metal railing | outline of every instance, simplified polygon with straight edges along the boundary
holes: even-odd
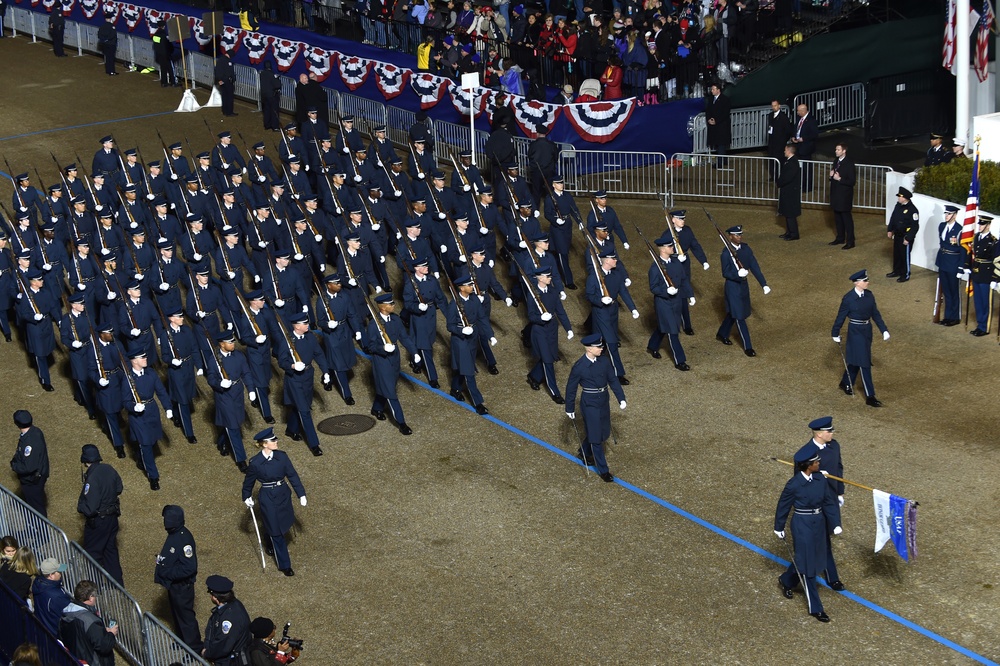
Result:
[[[416,123],[416,116],[415,112],[392,106],[388,106],[386,110],[387,112],[387,138],[396,146],[401,148],[407,145],[409,137],[409,128]]]
[[[71,558],[70,542],[65,533],[5,488],[0,485],[0,534],[15,536],[19,543],[31,545],[39,562],[48,557],[55,557],[61,562],[69,562]]]
[[[36,644],[42,664],[59,666],[80,666],[78,662],[39,621],[21,599],[5,584],[0,581],[0,615],[3,619],[3,630],[0,634],[0,654],[11,655],[18,646],[27,642]]]
[[[450,164],[450,156],[464,150],[470,150],[470,126],[462,125],[439,120],[433,122],[435,135],[435,156],[439,164]],[[480,165],[485,162],[484,146],[489,136],[487,132],[480,130],[476,130],[474,144],[471,148],[476,154],[476,163]]]
[[[670,193],[673,198],[724,199],[746,201],[777,201],[776,190],[771,178],[772,174],[776,174],[780,165],[777,159],[766,157],[729,156],[722,159],[712,155],[688,153],[674,153],[671,160],[673,167],[669,169]],[[724,160],[722,169],[717,164],[718,158]]]
[[[346,115],[351,114],[355,115],[355,128],[364,128],[370,125],[379,125],[386,124],[386,112],[385,105],[380,102],[349,93],[338,93],[339,101],[338,107],[339,114]]]
[[[192,650],[178,637],[157,618],[147,611],[143,616],[143,623],[146,640],[147,659],[146,664],[157,666],[176,663],[187,664],[202,664],[206,663],[199,655]]]
[[[759,106],[735,109],[731,111],[731,136],[730,151],[742,150],[758,148],[766,146],[768,142],[768,121],[772,110],[770,106]],[[707,123],[703,111],[693,118],[692,132],[693,144],[692,153],[709,153],[709,148],[707,141]],[[783,105],[781,109],[791,118],[788,107]]]
[[[234,64],[234,69],[236,78],[235,87],[235,95],[240,98],[252,101],[256,101],[260,110],[261,106],[260,104],[259,83],[259,73],[256,68],[239,64]]]
[[[663,153],[641,152],[616,152],[610,151],[563,149],[560,153],[560,172],[564,177],[566,190],[574,194],[588,195],[601,188],[613,195],[638,196],[652,196],[664,200],[668,193],[669,170],[666,157]]]
[[[854,208],[884,210],[886,206],[886,175],[891,169],[886,166],[879,165],[855,164]],[[802,193],[802,205],[828,205],[830,200],[829,193],[830,184],[829,173],[833,164],[829,161],[810,161],[801,161],[803,173],[803,179],[806,179],[806,169],[813,169],[812,189]]]
[[[296,108],[295,88],[296,82],[291,77],[280,75],[278,77],[281,84],[281,91],[280,106],[281,110],[294,115]]]
[[[153,43],[151,40],[138,38],[133,35],[128,35],[128,51],[130,55],[130,61],[135,67],[142,68],[152,67],[158,70],[153,49]]]
[[[802,93],[795,96],[793,105],[806,104],[820,128],[840,126],[858,122],[864,119],[865,102],[866,96],[863,84],[859,83]]]

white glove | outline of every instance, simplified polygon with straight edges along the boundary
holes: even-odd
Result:
[[[396,348],[394,344],[389,343],[384,345],[384,350],[388,353],[392,353],[394,352]]]
[[[491,337],[489,341],[491,347],[496,346],[498,343],[497,339],[495,337]]]
[[[233,279],[236,277],[236,273],[232,271],[228,271],[227,274],[227,275],[231,281]]]
[[[144,279],[144,275],[138,272],[134,274],[134,278],[137,280],[141,280],[140,281]]]
[[[137,337],[141,334],[140,330],[136,328],[131,328],[130,333],[131,337]]]
[[[267,337],[264,333],[260,335],[256,336],[255,340],[257,344],[262,344],[266,341]]]
[[[442,212],[438,212],[438,219],[442,220],[446,219],[446,213]]]
[[[300,194],[296,193],[295,193],[291,195],[294,200],[299,200],[300,198]]]
[[[167,291],[169,288],[169,284],[165,282],[161,282],[158,286],[159,290],[163,292]]]
[[[558,225],[564,225],[566,221],[564,218],[558,217],[555,220]]]
[[[687,261],[687,255],[685,254],[678,256],[678,261],[683,263]]]
[[[421,312],[426,312],[428,309],[428,304],[426,303],[420,302],[422,303],[419,303],[418,307]]]
[[[196,371],[196,376],[203,376],[204,372],[204,371],[202,368],[198,368]]]
[[[570,331],[567,331],[567,340],[572,340],[574,337],[574,333],[571,329]]]
[[[463,190],[464,192],[468,192],[472,189],[470,185],[466,184],[463,185]]]
[[[348,146],[345,145],[342,150],[343,153],[345,154],[349,154],[350,151],[349,150]]]
[[[610,305],[614,300],[609,296],[606,296],[602,297],[601,302],[605,305]]]
[[[625,250],[629,250],[630,248],[630,247],[629,243],[625,242],[623,243],[623,247]]]
[[[527,249],[527,245],[525,241],[521,240],[518,244],[519,247],[523,249]]]
[[[311,171],[310,170],[310,166],[311,165],[307,164],[304,166],[304,170],[307,172]]]
[[[835,343],[840,344],[841,342],[841,337],[839,336],[833,336],[832,339]]]
[[[764,295],[767,295],[771,292],[771,288],[769,286],[765,285],[763,288],[763,291]]]
[[[968,281],[968,277],[964,270],[959,270],[957,274],[957,279]]]
[[[774,531],[775,535],[780,539],[785,539],[785,530],[777,531],[778,530]]]
[[[335,214],[339,216],[339,214],[340,216],[343,212],[342,208],[338,207],[336,207],[335,210]]]
[[[72,347],[76,349],[82,348],[83,344],[83,343],[75,339],[72,343]]]
[[[443,243],[440,247],[440,252],[443,254],[447,252],[447,246],[444,244]]]
[[[353,287],[359,286],[358,285],[357,281],[355,278],[351,278],[348,280],[348,284]]]
[[[422,172],[418,172],[417,177],[417,178],[421,180],[425,179],[425,174]]]
[[[709,270],[710,266],[708,262],[704,262],[703,265],[703,270]]]
[[[304,257],[305,256],[300,253],[296,253],[293,257],[295,261],[301,261]]]
[[[888,331],[884,331],[886,332],[883,332],[883,339],[884,341],[888,341],[890,337],[890,335]]]
[[[620,401],[619,406],[620,410],[622,410],[626,409],[627,405],[626,401],[625,400],[621,400],[623,401]]]
[[[838,503],[841,508],[844,504],[844,495],[839,495],[838,498]]]
[[[252,497],[248,497],[248,498],[244,500],[244,504],[249,508],[252,508],[255,504],[255,503]]]
[[[669,286],[667,289],[667,293],[672,296],[677,294],[678,292],[677,288],[673,286]]]
[[[378,221],[374,221],[371,225],[372,230],[376,231],[380,230],[381,226],[381,225]]]
[[[181,366],[183,362],[182,360],[177,358],[173,358],[170,363],[175,367],[179,367]]]
[[[171,409],[167,409],[166,411],[165,409],[165,414],[168,419],[172,419],[173,417],[173,412]]]
[[[493,261],[492,259],[488,261],[488,265],[490,269],[494,268],[495,264],[494,259]]]
[[[325,384],[330,383],[330,377],[329,373],[324,373],[322,378],[322,382]]]
[[[145,411],[145,404],[141,403],[137,403],[132,410],[136,413],[141,413]]]
[[[485,235],[489,233],[489,229],[481,226],[479,230],[480,234]]]
[[[397,189],[393,191],[394,196],[398,198],[399,197],[402,195],[402,191],[401,191]]]
[[[322,235],[317,233],[317,234],[314,235],[314,239],[318,244],[318,242],[322,242],[323,238],[323,236]]]
[[[398,231],[396,233],[396,238],[397,240],[401,240],[402,238],[402,233]]]
[[[103,387],[107,387],[110,383],[110,381],[106,378],[100,378],[98,381],[99,385]]]
[[[86,289],[86,285],[85,285],[82,283],[77,283],[77,288],[79,291],[83,291]]]
[[[465,263],[467,262],[467,258],[464,254],[460,254],[458,258],[460,262]]]
[[[22,213],[27,211],[28,210],[27,208],[22,206],[22,207],[19,208],[19,211],[22,212]],[[97,208],[98,210],[102,207],[98,206]]]
[[[203,257],[204,256],[199,253],[195,252],[192,256],[193,260],[196,262],[200,261]]]
[[[174,181],[178,180],[178,176],[175,172],[170,175],[170,180]],[[265,180],[263,176],[260,177],[261,182],[265,182],[263,181]]]
[[[513,305],[513,301],[512,298],[508,296],[505,300],[505,303],[507,307],[511,307]]]
[[[44,263],[43,266],[43,270],[48,271],[49,271],[52,269],[52,265],[49,263]]]
[[[267,245],[266,241],[260,240],[257,244],[257,246],[261,249],[265,249]]]
[[[327,327],[332,330],[336,328],[339,324],[339,322],[332,320],[331,320],[327,322]]]
[[[149,193],[145,195],[147,199],[151,201],[155,199],[155,194],[151,193]]]
[[[285,301],[284,300],[279,298],[274,301],[274,305],[278,308],[280,308],[284,306],[285,305]]]
[[[414,363],[418,364],[420,363],[422,359],[420,354],[418,354],[420,353],[414,354]]]
[[[258,175],[258,182],[262,183],[266,182],[266,178],[264,175],[260,175],[259,177]],[[176,176],[172,176],[172,178],[176,179]]]
[[[640,316],[639,310],[633,309],[631,312],[633,319],[638,319]]]
[[[696,300],[695,297],[690,297],[688,301],[688,305],[690,306],[694,306],[696,304]]]
[[[199,319],[204,319],[207,315],[207,313],[203,311],[198,310],[197,312],[196,310],[196,314]]]
[[[355,334],[355,338],[358,342],[359,341],[362,339],[362,333],[361,331],[357,331]]]
[[[552,313],[550,312],[542,312],[540,316],[541,320],[546,322],[551,320],[552,318]]]
[[[325,263],[321,263],[319,267],[321,273],[325,273],[326,269],[326,265]]]
[[[462,335],[472,335],[472,334],[475,329],[474,329],[470,326],[463,326],[462,329]]]
[[[565,291],[561,291],[559,295],[560,299],[560,300],[564,301],[567,297]]]
[[[536,219],[537,218],[540,216],[540,212],[539,210],[535,210],[533,213],[533,215]]]
[[[738,276],[741,278],[746,278],[749,273],[748,269],[742,268],[738,270]]]
[[[841,526],[838,526],[834,528],[833,533],[835,535],[840,535],[843,531]]]
[[[41,313],[36,313],[33,317],[35,321],[41,321],[44,317],[45,316]]]
[[[116,292],[112,291],[108,291],[107,296],[108,300],[114,300],[117,296]]]
[[[229,378],[225,378],[220,381],[220,386],[225,389],[231,388],[232,384],[232,380],[228,379]]]
[[[566,412],[566,416],[571,420],[575,420],[575,412]]]
[[[300,505],[304,507],[307,506],[307,500],[306,496],[303,496],[299,498]]]
[[[630,287],[632,283],[631,279],[629,278],[625,278],[624,283],[624,284],[626,287]]]
[[[304,363],[300,361],[292,364],[292,369],[299,372],[304,371],[305,367],[306,367]]]
[[[108,255],[112,252],[110,250],[106,248],[102,248],[101,251],[100,251],[102,255]]]

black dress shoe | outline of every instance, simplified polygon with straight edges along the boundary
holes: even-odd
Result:
[[[274,551],[273,546],[270,541],[269,539],[267,545],[265,545],[265,551],[268,556],[274,556]]]
[[[290,577],[294,576],[295,575],[294,570],[290,567],[285,569],[280,570],[285,576]]]
[[[661,359],[662,357],[659,351],[658,350],[648,349],[647,347],[646,351],[655,359]]]
[[[690,366],[688,364],[684,363],[675,363],[675,368],[681,371],[688,371],[690,370]]]
[[[565,288],[571,290],[575,290],[579,287],[576,285],[572,283],[568,283],[570,284],[565,284]]]
[[[275,424],[276,422],[272,415],[264,418],[265,423],[270,424]]]
[[[402,435],[407,436],[412,434],[412,429],[406,424],[404,423],[399,425],[399,430]]]
[[[96,420],[96,415],[94,414],[89,414],[88,417],[90,421]]]
[[[439,389],[440,387],[438,380],[430,380],[429,383],[430,387],[435,389]]]
[[[778,235],[779,239],[786,240],[789,238],[789,234],[787,233],[783,233],[785,234]]]
[[[251,407],[256,408],[254,409],[259,408],[259,403],[257,399],[255,399],[251,401],[250,402]]]
[[[882,404],[877,398],[873,396],[866,397],[866,404],[872,407],[877,408],[882,406]]]
[[[552,398],[553,402],[560,405],[565,403],[565,402],[564,398],[560,395],[553,395]]]
[[[941,321],[944,326],[951,327],[959,324],[961,320],[955,319],[952,319],[948,320]]]
[[[222,114],[226,117],[234,117],[239,115],[240,114],[233,112],[235,113],[226,114]]]
[[[754,349],[750,348],[744,350],[745,355],[749,357],[755,357],[756,353]]]
[[[182,428],[182,426],[181,421],[179,416],[174,416],[171,420],[174,426],[178,428]]]
[[[843,383],[839,383],[839,387],[846,395],[850,396],[854,395],[853,389],[850,385]]]
[[[980,337],[988,335],[987,334],[987,332],[977,328],[972,331],[970,331],[970,334],[976,337]]]
[[[844,243],[845,242],[841,239],[836,239],[828,243],[828,245],[833,246],[839,245]]]
[[[693,328],[689,327],[684,329],[683,330],[684,333],[689,336],[693,336],[694,334]]]
[[[788,599],[793,599],[794,595],[793,588],[786,587],[779,577],[778,581],[782,591],[783,596]]]
[[[725,345],[729,346],[733,344],[731,340],[728,338],[717,334],[716,339],[723,343]]]
[[[191,435],[193,436],[187,437],[187,441],[191,444],[197,444],[198,442],[196,436]]]
[[[323,451],[319,445],[315,447],[311,448],[311,452],[314,457],[319,457],[323,455]]]
[[[843,250],[847,250],[852,249],[855,247],[855,243],[849,243],[844,245],[841,249]]]
[[[333,390],[332,382],[327,382],[322,384],[325,391],[329,392]]]
[[[136,461],[136,466],[138,470],[145,472],[145,469],[141,459]]]
[[[489,365],[488,370],[489,374],[494,375],[498,375],[499,371],[496,365]]]
[[[386,420],[386,417],[383,411],[371,410],[371,415],[374,416],[377,420],[382,421]]]
[[[618,377],[620,385],[625,386],[630,385],[630,381],[625,377],[623,376],[619,376],[621,377]]]
[[[840,581],[837,581],[830,583],[831,589],[838,592],[844,591],[847,587]]]
[[[248,464],[246,461],[242,461],[237,463],[237,467],[242,473],[246,473],[248,469]]]
[[[539,383],[529,376],[527,377],[527,381],[532,390],[538,391],[540,388],[540,383]]]
[[[42,383],[44,384],[41,384],[42,388],[47,392],[52,392],[55,390],[54,389],[51,384],[46,383]]]
[[[480,404],[475,406],[476,411],[478,415],[485,415],[489,413],[488,410],[484,404]]]
[[[349,396],[343,399],[346,405],[351,406],[355,405],[356,403],[355,399],[351,396]]]
[[[888,278],[892,278],[899,277],[900,273],[894,271],[893,272],[887,273],[885,277]]]
[[[231,451],[228,445],[226,445],[218,448],[220,456],[225,457],[229,455]]]
[[[907,276],[902,276],[896,279],[897,282],[902,283],[909,281],[910,278]]]
[[[453,398],[460,402],[464,402],[464,395],[461,391],[457,390],[453,390],[449,392]]]
[[[158,479],[149,479],[150,489],[154,491],[158,491],[160,489],[160,485],[159,484]]]
[[[614,477],[609,471],[608,473],[604,473],[600,475],[600,478],[605,482],[609,483],[614,481]]]
[[[291,440],[296,441],[302,441],[303,437],[301,433],[290,434],[286,432],[286,436],[288,436]]]
[[[125,447],[119,447],[115,449],[117,459],[122,459],[126,458],[126,454],[124,448]]]
[[[816,619],[821,622],[826,623],[830,622],[830,617],[824,612],[820,612],[818,613],[811,613],[810,615]]]
[[[800,239],[800,235],[789,235],[783,240],[790,241],[795,241]]]

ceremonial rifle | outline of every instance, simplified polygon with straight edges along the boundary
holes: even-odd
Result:
[[[704,207],[703,210],[710,221],[711,221],[719,236],[731,257],[738,270],[743,270],[744,267],[737,257],[736,251],[731,242],[724,234],[715,222],[713,217]]]

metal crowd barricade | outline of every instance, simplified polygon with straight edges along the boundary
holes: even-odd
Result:
[[[752,149],[766,146],[768,141],[768,120],[771,113],[771,106],[761,106],[735,109],[731,111],[731,137],[730,150]],[[709,148],[707,141],[707,123],[704,111],[693,118],[692,132],[693,138],[693,153],[709,153]],[[781,109],[791,118],[790,112],[787,106],[782,105]]]
[[[692,138],[693,142],[692,153],[696,153],[700,154],[709,152],[709,148],[707,142],[707,119],[703,111],[692,118]]]
[[[257,69],[246,65],[233,64],[236,79],[235,84],[235,96],[245,100],[256,101],[259,109],[261,108],[259,90],[259,73]]]
[[[129,35],[129,49],[133,65],[141,69],[146,68],[154,68],[159,69],[155,61],[155,57],[153,49],[153,44],[152,40],[137,37],[133,35]]]
[[[339,116],[340,100],[339,93],[335,90],[328,88],[326,89],[328,115],[326,123],[336,126],[339,124]]]
[[[0,615],[3,619],[3,630],[0,634],[0,653],[11,655],[20,644],[30,642],[37,646],[41,662],[51,666],[80,666],[78,662],[41,623],[32,613],[21,599],[5,584],[0,581]]]
[[[854,208],[884,210],[886,198],[885,176],[890,170],[888,166],[859,164],[855,165]],[[812,169],[812,188],[802,194],[802,205],[828,205],[830,200],[829,191],[830,187],[829,172],[833,161],[814,161],[810,160],[801,162],[804,181],[808,169]]]
[[[672,166],[669,171],[671,197],[721,200],[773,202],[777,200],[777,191],[770,175],[778,173],[779,161],[770,157],[725,156],[722,168],[718,168],[717,157],[691,153],[675,153],[671,160]]]
[[[517,156],[516,159],[519,170],[526,178],[530,167],[528,155],[528,150],[534,139],[524,137],[512,136]],[[564,152],[570,152],[575,151],[575,147],[570,144],[562,143],[556,143],[557,147]]]
[[[178,637],[157,618],[147,611],[143,616],[144,629],[147,642],[146,664],[150,666],[156,666],[176,663],[206,665],[209,664],[192,650]]]
[[[280,110],[294,114],[296,105],[295,88],[296,83],[295,79],[287,76],[279,75],[278,77],[281,84],[281,89]]]
[[[86,51],[92,53],[101,53],[98,44],[98,27],[83,23],[77,23],[80,36],[80,42],[79,47],[82,51]]]
[[[19,32],[29,32],[24,28],[29,25],[31,11],[12,6],[8,6],[7,13],[4,19],[4,27],[10,29],[12,37],[17,37]],[[67,22],[67,30],[69,27],[69,22]]]
[[[119,627],[117,647],[132,663],[145,664],[144,652],[145,638],[142,612],[136,600],[76,543],[72,541],[71,545],[72,557],[67,561],[68,569],[64,577],[66,589],[73,589],[79,581],[85,579],[93,582],[98,586],[97,606],[104,620],[115,619]]]
[[[457,155],[460,151],[472,149],[476,156],[476,162],[482,169],[485,159],[484,147],[489,135],[485,131],[475,130],[474,145],[470,145],[470,129],[468,125],[452,123],[439,120],[433,122],[436,139],[435,146],[435,155],[439,164],[450,164],[451,155]]]
[[[598,189],[604,189],[613,195],[666,197],[668,190],[668,169],[667,158],[663,153],[602,151],[596,150],[561,150],[559,171],[564,177],[567,190],[574,194],[589,194]]]
[[[69,562],[72,554],[70,543],[66,534],[22,501],[7,488],[0,486],[0,534],[15,536],[20,544],[30,545],[36,554],[36,559],[39,563],[48,556],[56,558],[61,562]]]
[[[355,115],[355,128],[363,131],[369,126],[386,124],[386,112],[385,105],[380,102],[349,93],[338,93],[339,101],[337,107],[339,115]]]
[[[194,81],[212,89],[214,83],[214,74],[215,64],[211,56],[196,52],[188,51],[188,77]]]
[[[82,57],[83,53],[80,25],[77,21],[66,21],[64,37],[64,49],[68,49],[73,48],[77,49],[77,55]]]
[[[821,128],[845,125],[861,121],[864,117],[866,93],[862,82],[804,93],[796,95],[794,99],[794,107],[805,103]]]
[[[407,146],[409,135],[409,129],[416,121],[416,113],[408,110],[391,106],[386,107],[387,115],[387,138],[396,146],[402,148]]]

